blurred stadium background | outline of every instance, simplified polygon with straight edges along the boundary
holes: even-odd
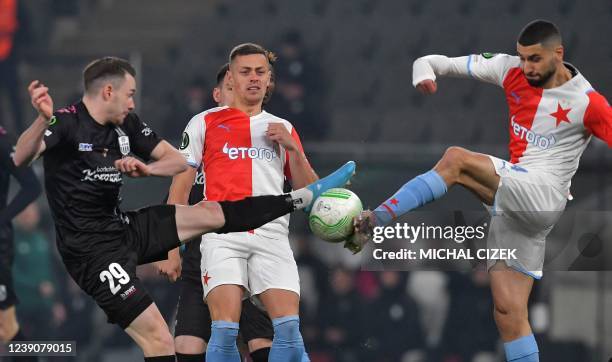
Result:
[[[278,53],[276,92],[267,110],[291,121],[299,131],[312,164],[321,175],[348,158],[358,161],[359,171],[352,187],[367,206],[374,206],[411,177],[431,166],[448,146],[456,145],[507,158],[507,111],[501,90],[472,81],[443,79],[435,97],[420,96],[411,85],[412,61],[418,56],[435,53],[455,56],[484,52],[514,53],[516,35],[527,22],[540,17],[556,22],[565,38],[566,56],[608,100],[612,95],[612,2],[605,0],[488,1],[484,0],[431,1],[413,0],[312,0],[212,1],[20,0],[12,54],[2,62],[0,124],[17,133],[34,118],[25,87],[34,78],[50,86],[56,107],[78,100],[81,89],[81,70],[90,60],[111,54],[128,58],[137,66],[139,86],[137,109],[143,120],[176,145],[188,118],[213,104],[209,96],[216,72],[234,45],[251,40]],[[493,320],[487,273],[480,271],[362,271],[360,259],[337,246],[312,239],[302,215],[292,219],[294,245],[302,280],[302,329],[313,362],[350,361],[404,361],[485,362],[502,361],[502,349]],[[77,339],[78,361],[129,361],[141,358],[134,344],[115,326],[107,325],[103,313],[70,281],[55,251],[52,224],[44,198],[16,219],[16,280],[21,303],[17,310],[26,333],[38,339]],[[610,268],[612,228],[606,223],[597,227],[597,238],[588,239],[582,256],[592,261],[576,272],[548,271],[532,292],[530,315],[540,346],[542,361],[607,361],[612,355],[612,276]],[[584,211],[579,225],[589,225],[589,217],[612,208],[612,151],[595,139],[585,154],[572,188],[574,199],[568,209]],[[166,178],[125,182],[124,208],[138,207],[161,201],[170,182]],[[144,266],[140,271],[167,320],[171,323],[178,289]],[[427,210],[444,214],[455,210],[482,211],[481,206],[467,192],[457,190]]]

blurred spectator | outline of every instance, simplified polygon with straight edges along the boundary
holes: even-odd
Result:
[[[416,302],[420,311],[420,321],[425,333],[425,345],[429,348],[434,348],[439,345],[447,318],[450,300],[449,292],[447,286],[448,278],[444,273],[437,271],[416,271],[411,273],[407,283],[408,293]]]
[[[312,241],[304,237],[296,239],[293,245],[294,253],[299,272],[301,288],[303,292],[300,299],[300,306],[303,310],[304,314],[300,313],[301,318],[317,318],[317,311],[320,306],[320,297],[326,293],[327,285],[327,266],[318,258],[313,254],[312,247]]]
[[[33,338],[50,338],[49,332],[54,331],[57,326],[57,321],[49,317],[52,313],[57,296],[56,289],[56,283],[53,270],[53,258],[50,243],[41,231],[39,226],[40,218],[40,212],[37,203],[32,203],[21,213],[15,219],[15,254],[14,271],[15,287],[18,291],[20,302],[19,307],[22,328]]]
[[[203,78],[196,77],[189,83],[182,93],[178,93],[174,92],[167,94],[166,99],[170,100],[169,114],[164,118],[166,118],[160,130],[162,136],[171,139],[179,139],[183,130],[191,118],[197,114],[206,110],[217,106],[212,97],[212,89]]]
[[[455,272],[447,274],[449,282],[450,302],[447,320],[438,350],[445,356],[453,356],[458,361],[471,361],[478,356],[486,361],[486,356],[496,351],[500,339],[492,316],[493,306],[489,285],[490,281],[489,274],[484,267],[465,274]]]
[[[94,362],[98,360],[92,357],[100,354],[99,344],[103,338],[92,338],[92,333],[98,336],[111,328],[104,319],[104,324],[100,327],[94,328],[93,323],[94,315],[96,311],[93,300],[87,296],[64,270],[62,270],[63,282],[63,289],[61,294],[63,298],[63,303],[54,305],[53,312],[53,318],[57,326],[58,333],[57,340],[75,340],[77,344],[78,356],[77,361],[89,361]]]
[[[414,300],[406,293],[405,288],[407,275],[396,271],[385,271],[378,273],[380,288],[379,297],[369,305],[367,313],[361,313],[368,316],[364,324],[377,340],[378,349],[373,355],[373,361],[386,361],[390,362],[402,360],[402,356],[420,349],[424,347],[424,337],[419,319],[419,310]]]
[[[333,361],[341,362],[358,361],[362,360],[357,354],[359,347],[361,328],[360,324],[361,302],[354,288],[354,273],[341,267],[337,267],[333,269],[330,281],[330,292],[325,301],[321,306],[319,317],[319,322],[323,327],[323,336],[325,349],[333,357]]]
[[[0,0],[0,107],[3,105],[3,99],[2,94],[7,97],[10,105],[13,119],[13,133],[21,133],[24,129],[24,118],[21,103],[20,95],[22,91],[18,77],[18,68],[21,61],[19,51],[20,46],[26,42],[28,35],[26,13],[18,0]]]
[[[326,98],[325,93],[326,86],[323,75],[317,62],[309,56],[308,52],[303,46],[301,33],[296,30],[290,30],[285,34],[278,47],[279,51],[279,58],[274,65],[276,78],[276,91],[266,109],[272,113],[291,122],[296,128],[303,141],[312,141],[325,136],[328,126],[328,119],[324,117],[328,112],[324,102]]]

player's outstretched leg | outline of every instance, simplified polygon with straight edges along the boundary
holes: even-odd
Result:
[[[175,361],[175,356],[174,343],[168,327],[160,312],[155,304],[151,304],[148,308],[143,311],[125,330],[128,335],[136,342],[143,351],[145,357],[144,361],[166,362]]]
[[[405,184],[393,195],[374,210],[377,225],[386,225],[392,222],[392,220],[412,210],[422,206],[443,196],[447,191],[447,185],[445,181],[435,169],[429,171],[414,178]]]
[[[492,160],[489,156],[471,151],[458,147],[450,147],[433,169],[412,179],[405,184],[392,196],[376,208],[373,212],[369,210],[365,210],[353,220],[354,228],[354,233],[344,246],[354,253],[358,253],[371,239],[374,227],[387,225],[395,219],[408,212],[440,198],[455,184],[459,184],[471,191],[484,203],[492,205],[499,182],[499,177],[496,173]]]
[[[394,219],[408,212],[440,198],[446,193],[449,188],[456,184],[460,184],[471,191],[484,202],[491,204],[499,183],[499,177],[489,156],[471,151],[458,147],[450,147],[433,169],[412,179],[405,184],[394,194],[374,210],[374,214],[369,217],[375,217],[375,224],[380,226],[389,224]]]
[[[209,232],[225,233],[246,231],[255,229],[281,216],[299,209],[308,210],[319,195],[331,188],[344,186],[350,179],[355,172],[355,165],[354,161],[349,161],[333,173],[305,187],[284,195],[272,196],[263,196],[249,197],[242,200],[234,201],[209,202],[205,201],[193,206],[176,205],[176,220],[178,237],[182,242]]]
[[[499,260],[491,270],[491,286],[494,304],[494,318],[504,345],[507,361],[518,362],[539,362],[539,351],[528,321],[528,300],[533,284],[533,278],[506,266],[505,262]]]

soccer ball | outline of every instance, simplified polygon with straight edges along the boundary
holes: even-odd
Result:
[[[309,225],[311,230],[317,237],[330,242],[341,242],[350,236],[353,232],[353,218],[358,215],[363,209],[361,201],[357,195],[348,189],[340,188],[332,188],[320,195],[314,202],[309,218]]]

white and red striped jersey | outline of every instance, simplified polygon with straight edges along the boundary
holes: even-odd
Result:
[[[571,65],[566,63],[566,67],[572,72],[573,76],[570,80],[556,88],[546,89],[530,86],[520,67],[520,60],[518,56],[484,53],[485,54],[451,58],[435,55],[420,58],[413,64],[413,82],[414,86],[426,79],[435,80],[435,75],[445,75],[470,77],[498,85],[504,89],[509,110],[509,144],[510,162],[531,170],[539,170],[550,174],[552,183],[564,190],[568,189],[572,178],[578,167],[579,160],[592,135],[604,140],[612,147],[612,110],[604,97],[595,91],[589,82]]]
[[[245,113],[237,109],[225,107],[216,107],[198,114],[191,119],[184,132],[180,150],[191,167],[197,168],[201,165],[205,177],[204,198],[211,201],[238,200],[248,196],[275,195],[283,193],[285,178],[290,179],[289,154],[279,144],[268,139],[266,133],[269,123],[283,123],[297,143],[299,148],[303,151],[298,133],[289,122],[264,111],[255,116],[250,117]],[[258,234],[275,238],[288,235],[289,214],[267,224],[254,231]]]

